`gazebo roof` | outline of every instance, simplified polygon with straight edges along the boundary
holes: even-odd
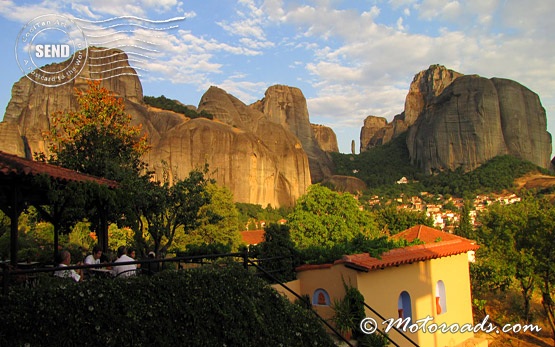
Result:
[[[80,173],[76,171],[54,165],[22,158],[17,156],[0,151],[0,178],[19,177],[23,176],[30,177],[43,174],[49,176],[54,179],[66,182],[93,182],[113,188],[117,187],[117,182],[103,178],[96,177],[91,175]]]

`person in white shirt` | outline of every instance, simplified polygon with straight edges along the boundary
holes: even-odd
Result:
[[[85,258],[84,263],[88,265],[96,264],[100,264],[100,259],[102,255],[102,251],[99,246],[94,246],[92,252],[92,254],[90,254]]]
[[[136,264],[129,264],[125,265],[114,265],[112,271],[113,276],[126,277],[132,276],[136,275],[136,271],[137,267]],[[116,263],[127,262],[131,262],[135,260],[127,255],[127,248],[124,246],[120,246],[117,251],[118,255],[118,259],[114,262]]]
[[[82,270],[80,269],[76,271],[72,269],[70,270],[59,270],[55,271],[54,275],[58,277],[67,278],[72,278],[76,282],[81,281],[83,277],[82,274]],[[57,266],[62,267],[66,267],[70,265],[71,261],[71,254],[68,250],[64,250],[60,252],[61,263]],[[79,262],[77,265],[81,265]]]
[[[100,247],[98,246],[94,246],[91,254],[88,255],[84,260],[84,264],[87,265],[100,264],[100,259],[102,255],[102,251]],[[95,269],[85,269],[84,272],[87,278],[88,278],[94,274]]]

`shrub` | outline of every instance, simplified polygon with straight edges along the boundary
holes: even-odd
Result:
[[[30,346],[172,346],[279,346],[333,346],[331,339],[311,313],[288,301],[260,279],[251,275],[239,266],[231,265],[224,267],[206,267],[184,271],[165,271],[153,276],[141,276],[124,279],[94,279],[86,282],[76,283],[48,276],[40,278],[39,284],[32,288],[14,287],[9,294],[0,298],[0,346]]]

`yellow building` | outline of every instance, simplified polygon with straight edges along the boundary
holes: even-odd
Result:
[[[419,225],[397,234],[394,238],[403,238],[410,242],[418,238],[423,244],[394,249],[381,255],[381,259],[373,258],[367,253],[345,256],[333,264],[315,265],[303,265],[297,269],[297,280],[289,285],[298,293],[311,296],[314,309],[325,318],[331,318],[333,311],[329,304],[345,295],[344,282],[357,288],[365,298],[365,303],[383,317],[382,319],[366,307],[366,316],[374,319],[382,330],[390,325],[384,321],[408,318],[405,334],[418,345],[423,347],[444,346],[487,346],[487,340],[474,338],[469,271],[469,261],[473,261],[474,252],[478,247],[473,241],[421,225]],[[388,335],[401,346],[415,346],[391,328]]]

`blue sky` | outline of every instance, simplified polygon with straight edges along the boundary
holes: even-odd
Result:
[[[156,53],[136,63],[145,95],[164,95],[187,104],[197,105],[203,93],[212,85],[218,86],[248,104],[262,98],[266,89],[275,83],[299,87],[307,99],[311,122],[332,127],[336,131],[341,152],[349,152],[351,140],[356,140],[358,152],[360,128],[366,115],[385,116],[389,121],[404,109],[404,101],[414,75],[436,63],[465,74],[478,74],[485,77],[502,77],[518,81],[539,95],[548,117],[548,131],[555,135],[555,41],[551,21],[555,11],[555,1],[549,0],[364,0],[354,1],[326,0],[237,0],[139,0],[135,1],[105,0],[12,1],[0,0],[0,42],[5,49],[0,58],[2,77],[0,81],[0,108],[4,110],[10,98],[12,84],[23,76],[13,53],[18,34],[27,23],[37,16],[54,13],[72,18],[99,21],[121,16],[134,16],[154,21],[173,20],[171,29],[162,30],[156,35],[142,34],[143,41],[155,47]]]

